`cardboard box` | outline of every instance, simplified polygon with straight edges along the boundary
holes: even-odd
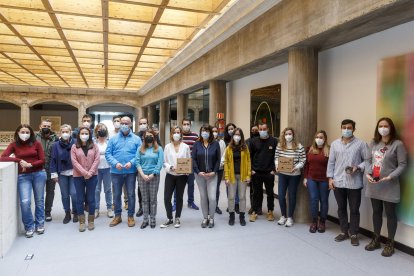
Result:
[[[284,172],[291,173],[294,167],[293,162],[293,158],[285,157],[279,157],[278,162],[278,171],[280,172]]]
[[[192,158],[177,158],[177,164],[175,172],[178,174],[191,174],[192,172]]]

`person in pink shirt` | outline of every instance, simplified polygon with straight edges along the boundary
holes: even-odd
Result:
[[[88,224],[88,230],[93,230],[94,226],[95,198],[95,193],[97,182],[98,167],[100,158],[99,148],[92,140],[92,135],[90,129],[86,127],[81,127],[78,132],[76,144],[73,145],[71,149],[71,158],[73,166],[73,173],[74,181],[77,197],[77,208],[79,219],[79,231],[82,232],[86,231],[84,208],[85,198],[89,207]]]

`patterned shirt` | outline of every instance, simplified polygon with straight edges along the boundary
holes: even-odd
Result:
[[[199,138],[197,133],[193,132],[185,133],[183,131],[182,136],[182,142],[186,144],[190,147],[190,152],[192,152],[193,146],[194,144],[198,139]]]

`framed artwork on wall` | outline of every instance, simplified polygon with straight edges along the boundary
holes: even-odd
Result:
[[[46,120],[44,119],[49,119],[52,123],[52,131],[56,133],[58,133],[60,132],[61,120],[61,116],[41,116],[41,121]]]

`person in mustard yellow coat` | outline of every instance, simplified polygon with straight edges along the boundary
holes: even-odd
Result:
[[[240,220],[240,224],[245,227],[246,223],[245,219],[246,203],[246,188],[251,179],[251,162],[249,150],[247,144],[245,143],[243,131],[239,128],[236,128],[230,142],[225,151],[224,158],[224,164],[225,182],[228,188],[228,207],[230,216],[229,221],[229,225],[234,225],[235,219],[235,198],[236,192],[238,190],[240,214],[239,212]]]

